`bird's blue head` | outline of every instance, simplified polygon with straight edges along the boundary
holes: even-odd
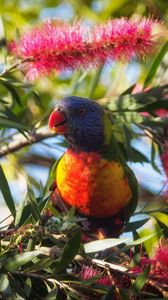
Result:
[[[102,149],[104,142],[104,113],[102,108],[95,102],[86,98],[83,98],[75,96],[69,96],[58,102],[53,112],[51,113],[49,121],[49,127],[54,130],[57,134],[61,134],[65,136],[69,143],[72,148],[81,150],[82,151],[98,151]]]

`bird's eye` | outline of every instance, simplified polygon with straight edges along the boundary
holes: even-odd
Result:
[[[84,108],[80,108],[79,111],[79,115],[82,116],[86,115],[87,110]]]

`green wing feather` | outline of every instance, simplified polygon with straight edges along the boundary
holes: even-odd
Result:
[[[122,215],[125,222],[127,224],[131,216],[135,210],[137,206],[138,198],[138,183],[136,178],[132,170],[128,167],[126,162],[120,151],[118,144],[112,131],[112,126],[110,121],[106,113],[104,115],[104,137],[105,135],[104,142],[104,149],[102,152],[102,156],[109,161],[115,161],[119,162],[122,166],[124,170],[125,177],[128,178],[128,182],[132,192],[132,196],[127,206],[124,207],[122,211]]]
[[[129,185],[131,189],[132,193],[132,197],[131,197],[130,201],[127,206],[123,208],[123,217],[125,221],[126,226],[130,218],[134,212],[137,206],[138,200],[138,194],[139,196],[138,187],[138,183],[136,178],[133,172],[128,166],[124,166],[125,174],[128,179]]]

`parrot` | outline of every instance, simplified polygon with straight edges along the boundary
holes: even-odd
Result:
[[[90,99],[77,96],[68,96],[58,101],[54,109],[49,116],[49,128],[54,131],[56,135],[63,135],[68,143],[69,146],[57,163],[55,173],[54,186],[53,190],[62,202],[69,207],[74,206],[79,214],[84,217],[89,221],[90,227],[95,229],[100,238],[109,237],[117,237],[121,234],[128,223],[137,206],[138,198],[138,185],[137,180],[133,172],[128,166],[121,152],[113,131],[111,121],[107,112],[95,101]]]

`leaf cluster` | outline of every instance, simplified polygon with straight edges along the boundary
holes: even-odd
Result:
[[[108,299],[108,297],[120,297],[120,299],[138,299],[139,295],[145,299],[161,299],[166,291],[164,286],[162,293],[159,285],[155,282],[156,287],[152,292],[149,277],[150,268],[147,268],[138,275],[130,272],[130,259],[136,265],[138,264],[142,251],[151,255],[151,246],[152,240],[158,240],[160,236],[164,233],[168,221],[167,208],[164,204],[156,207],[145,206],[135,214],[139,216],[146,216],[143,220],[130,222],[125,232],[133,232],[134,238],[125,238],[97,240],[85,243],[85,239],[86,233],[84,227],[80,224],[86,220],[77,217],[73,208],[66,213],[60,213],[50,205],[49,196],[45,187],[42,192],[36,197],[31,186],[28,187],[28,192],[26,197],[16,209],[6,178],[1,168],[0,174],[4,187],[2,191],[5,200],[13,216],[13,220],[11,224],[7,226],[1,227],[0,236],[1,247],[0,256],[0,294],[3,299],[11,299],[11,296],[17,299],[81,299]],[[98,272],[97,276],[86,279],[82,277],[82,271],[86,266],[93,268]],[[153,220],[156,228],[151,231],[145,233],[142,229],[149,221]],[[110,286],[103,285],[97,281],[105,276],[109,276],[111,282]],[[53,218],[46,214],[51,207],[52,207]],[[119,285],[120,282],[125,282],[125,287]],[[107,257],[105,261],[100,257],[104,255]],[[95,259],[95,255],[98,255],[99,259]],[[130,257],[130,251],[132,251],[132,257]]]

